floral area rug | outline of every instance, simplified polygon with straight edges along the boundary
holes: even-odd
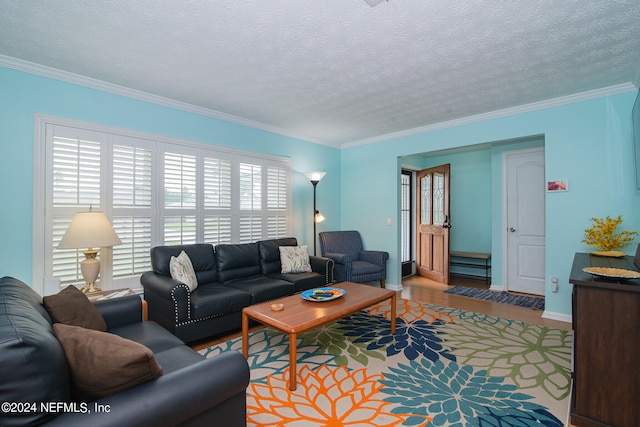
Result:
[[[563,426],[568,417],[572,332],[455,309],[397,299],[397,334],[390,334],[390,304],[388,300],[364,311],[298,336],[298,382],[296,391],[288,390],[289,364],[288,336],[268,327],[249,335],[249,360],[251,381],[247,391],[247,422],[250,426]],[[230,350],[241,351],[241,337],[200,351],[208,357]]]

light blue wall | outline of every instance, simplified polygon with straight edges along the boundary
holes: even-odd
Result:
[[[450,154],[424,157],[424,169],[444,164],[450,164],[450,219],[452,227],[450,231],[450,250],[455,251],[480,252],[491,253],[491,152],[489,148],[479,149],[479,150],[459,152]]]
[[[409,136],[379,143],[339,150],[182,111],[0,67],[0,193],[3,203],[0,215],[0,234],[4,243],[0,249],[0,276],[9,275],[31,282],[33,174],[33,133],[34,113],[40,113],[269,154],[291,157],[294,172],[293,181],[294,235],[303,243],[312,244],[312,187],[302,173],[311,170],[324,170],[329,173],[318,186],[318,207],[328,220],[318,225],[318,231],[337,229],[359,229],[366,247],[387,249],[390,253],[388,284],[400,284],[399,178],[403,156],[540,135],[544,137],[546,179],[569,179],[570,191],[565,193],[548,193],[546,199],[547,247],[546,275],[560,277],[560,290],[557,294],[547,293],[547,311],[570,314],[569,271],[574,252],[588,250],[580,241],[591,217],[622,214],[625,220],[624,228],[640,231],[640,193],[635,186],[630,115],[636,92],[607,97]],[[501,182],[496,182],[496,156],[501,155],[495,146],[492,150],[491,211],[497,212],[496,190],[501,188]],[[492,215],[492,250],[495,265],[501,255],[496,253],[497,237],[502,224]]]
[[[291,158],[293,171],[293,233],[301,244],[313,245],[312,231],[313,187],[302,173],[313,170],[323,170],[329,172],[318,186],[318,204],[327,220],[319,225],[318,230],[340,228],[341,199],[335,195],[340,194],[340,150],[238,125],[203,116],[99,91],[10,69],[0,67],[0,145],[2,152],[0,156],[0,194],[2,202],[0,213],[0,234],[2,241],[0,248],[0,276],[11,275],[31,284],[32,268],[32,237],[34,114],[39,113],[150,133]]]
[[[568,179],[570,188],[568,193],[546,193],[546,240],[547,312],[569,315],[571,311],[571,287],[568,281],[574,253],[589,250],[581,241],[590,217],[622,214],[625,220],[624,229],[640,230],[640,193],[636,188],[632,146],[631,111],[636,92],[611,96],[433,131],[369,145],[349,148],[342,151],[341,181],[342,185],[342,227],[360,229],[368,248],[386,248],[390,253],[388,284],[400,284],[399,239],[399,174],[402,157],[426,152],[540,136],[544,138],[546,179]],[[496,157],[501,155],[499,147],[492,150],[492,213],[501,211],[501,182],[495,179],[497,166]],[[492,249],[495,268],[501,269],[502,250],[495,247],[501,240],[502,222],[494,217],[492,225]],[[559,277],[560,289],[558,293],[550,293],[548,279],[553,276]],[[392,226],[387,225],[386,218],[392,218]],[[394,199],[397,205],[385,202]]]

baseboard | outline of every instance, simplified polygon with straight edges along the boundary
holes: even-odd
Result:
[[[572,323],[572,316],[567,314],[548,311],[549,310],[545,310],[542,315],[541,317],[547,319],[560,321],[570,323]]]
[[[395,291],[401,291],[403,288],[401,284],[392,284],[386,283],[385,286],[386,289],[389,289]]]
[[[491,284],[489,290],[494,291],[504,291],[504,285],[501,285]]]

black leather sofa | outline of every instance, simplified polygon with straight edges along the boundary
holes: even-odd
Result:
[[[140,280],[144,290],[144,297],[148,304],[149,319],[155,321],[186,342],[192,342],[241,328],[241,312],[244,307],[317,287],[333,284],[333,260],[324,257],[310,256],[312,272],[298,273],[281,273],[280,246],[297,246],[297,239],[287,238],[265,240],[246,244],[220,244],[215,247],[209,244],[196,244],[155,247],[151,249],[152,271],[143,273]],[[169,267],[171,257],[179,255],[183,249],[189,257],[196,273],[198,286],[192,293],[185,284],[171,278]]]
[[[69,371],[65,354],[52,330],[51,318],[42,304],[42,298],[31,288],[15,278],[3,277],[0,281],[0,401],[3,405],[0,415],[0,426],[44,425],[49,426],[194,426],[207,425],[246,426],[246,388],[249,382],[249,367],[240,352],[226,352],[210,359],[206,359],[154,322],[142,322],[141,298],[134,296],[96,302],[96,306],[105,319],[109,332],[140,343],[152,350],[163,371],[162,376],[92,402],[86,406],[87,411],[72,399]],[[43,412],[41,404],[49,404]],[[95,410],[99,406],[109,412]]]

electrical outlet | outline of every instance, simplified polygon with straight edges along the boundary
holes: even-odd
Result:
[[[551,291],[555,293],[557,293],[559,288],[558,282],[558,278],[554,276],[555,277],[551,277]]]

